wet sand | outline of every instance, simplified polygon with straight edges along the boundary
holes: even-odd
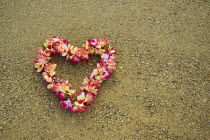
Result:
[[[209,112],[210,108],[209,83],[210,52],[209,45],[209,9],[207,0],[195,0],[191,1],[177,0],[133,0],[129,1],[123,0],[109,0],[105,1],[97,0],[86,0],[82,1],[72,0],[57,1],[27,0],[10,1],[2,0],[1,5],[0,75],[1,79],[0,88],[0,140],[27,139],[85,139],[89,140],[110,139],[149,139],[161,139],[182,140],[186,139],[205,140],[210,139]],[[116,49],[118,56],[116,61],[117,69],[108,80],[103,83],[99,93],[94,102],[87,111],[78,115],[61,108],[59,101],[54,92],[48,90],[39,73],[33,71],[33,62],[36,56],[37,48],[49,37],[58,36],[67,40],[76,46],[80,46],[87,40],[91,38],[103,38],[111,40],[112,44]],[[90,62],[76,65],[63,61],[61,57],[57,56],[52,61],[58,64],[57,76],[68,79],[78,90],[84,78],[89,73],[99,59],[93,56]]]

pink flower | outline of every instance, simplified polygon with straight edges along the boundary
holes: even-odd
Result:
[[[108,40],[102,39],[98,39],[99,44],[98,42],[99,45],[104,47],[106,44],[110,44],[110,41]]]
[[[99,61],[100,65],[104,66],[106,61],[105,59],[102,59]]]
[[[106,71],[105,68],[98,63],[96,69],[98,70],[98,74],[102,74]]]
[[[78,49],[75,53],[75,56],[80,57],[82,57],[84,50],[79,48]]]
[[[114,54],[116,54],[116,50],[115,52],[114,47],[110,47],[109,49],[108,47],[108,52],[113,55]]]
[[[94,86],[97,88],[100,87],[100,82],[101,84],[103,79],[104,81],[104,76],[103,75],[99,75],[94,78],[94,83],[91,85]]]
[[[104,74],[104,78],[107,79],[111,76],[109,72],[105,72]]]
[[[98,75],[98,71],[95,67],[95,69],[93,69],[92,73],[91,71],[90,79],[91,79],[96,76]]]
[[[61,44],[63,45],[67,45],[67,41],[65,40],[61,40]]]
[[[95,51],[94,49],[94,53],[91,54],[97,54],[101,55],[107,50],[103,49],[102,48],[100,45],[97,45]]]
[[[72,63],[77,63],[83,61],[88,61],[89,57],[90,51],[88,50],[84,47],[81,49],[80,49],[76,47],[74,48],[72,48],[72,50],[70,54],[71,54],[70,58]]]
[[[45,44],[44,42],[44,46],[49,49],[52,50],[56,49],[57,47],[57,45],[58,47],[60,43],[58,41],[61,39],[58,37],[54,37],[47,39]]]
[[[64,41],[61,41],[59,46],[57,46],[57,51],[60,53],[62,53],[62,56],[65,56],[69,54],[70,50],[70,45],[67,44],[66,40],[62,40]]]
[[[85,101],[84,101],[86,105],[92,104],[92,103],[94,100],[95,95],[96,94],[88,93],[85,98]]]
[[[90,45],[95,46],[97,43],[97,39],[91,39],[88,41]]]
[[[111,55],[109,59],[113,60],[116,59],[117,56],[115,55]]]
[[[75,63],[79,63],[81,60],[82,59],[76,56],[73,56],[73,57],[70,62]]]
[[[84,85],[80,88],[83,90],[85,90],[96,95],[97,95],[98,91],[98,90],[95,85],[92,86],[88,85]]]
[[[115,67],[114,58],[115,60],[116,56],[109,56],[111,57],[107,60],[103,59],[100,60],[100,65],[102,65],[107,71],[108,69],[108,72],[112,73],[114,69],[115,70],[116,69]]]
[[[90,86],[94,86],[93,87],[97,88],[101,86],[100,83],[102,82],[102,78],[105,76],[101,75],[98,75],[100,76],[97,76],[93,79],[88,79],[91,77],[86,77],[83,82],[82,84],[83,86],[82,90],[83,89],[88,90],[89,85]]]
[[[109,59],[110,56],[108,51],[106,51],[106,52],[102,54],[101,59],[102,57],[105,61]]]
[[[54,81],[53,81],[47,85],[48,90],[49,89],[52,89],[54,85]],[[56,78],[55,77],[55,79],[56,79]]]
[[[67,83],[69,82],[63,79],[61,79],[61,85],[65,87],[65,86],[69,86],[71,84]]]
[[[115,64],[113,60],[111,59],[109,59],[106,63],[107,68],[110,73],[114,72],[112,71],[116,69],[115,66]]]
[[[70,87],[70,83],[69,85],[68,81],[66,81],[63,79],[62,78],[60,82],[58,81],[54,82],[53,86],[50,86],[52,89],[54,91],[58,94],[60,94],[60,92],[66,94],[66,95],[70,95],[70,96],[74,94],[76,91],[77,90],[71,90]],[[58,95],[60,96],[64,95],[62,94],[63,95]]]
[[[36,71],[37,69],[37,72],[41,72],[43,70],[44,66],[48,61],[47,62],[46,57],[42,56],[38,56],[36,61],[34,62],[35,68]]]
[[[71,52],[70,52],[73,56],[76,55],[76,54],[79,49],[78,47],[70,46],[70,48]]]
[[[47,83],[50,83],[54,81],[55,80],[55,76],[53,75],[48,74],[50,73],[44,72],[43,71],[42,76]]]
[[[85,99],[85,94],[86,93],[82,92],[78,94],[77,99],[78,103],[82,103]]]
[[[80,103],[76,101],[73,106],[72,111],[75,112],[80,113],[86,110],[86,108],[89,108],[82,103]]]
[[[55,49],[59,49],[57,48],[62,44],[60,43],[62,42],[58,41],[53,44]]]
[[[45,64],[45,72],[54,73],[55,69],[57,65],[56,64],[48,63],[49,64]]]
[[[60,40],[60,38],[55,36],[51,37],[53,38],[49,38],[54,42],[56,42]]]
[[[60,105],[61,104],[63,108],[67,108],[70,112],[72,109],[72,99],[69,98],[68,100],[64,101],[60,101]]]
[[[73,95],[76,91],[77,90],[70,90],[69,86],[62,86],[59,88],[59,92],[60,91],[64,93],[69,95]]]
[[[61,85],[59,81],[55,81],[57,82],[54,82],[53,87],[51,87],[53,91],[58,92],[59,92],[59,88]]]
[[[88,61],[90,52],[91,51],[87,50],[85,47],[81,49],[82,51],[81,60],[84,61]]]
[[[38,56],[43,56],[50,59],[53,57],[49,57],[54,53],[49,49],[47,48],[43,50],[40,46],[38,49],[37,57]]]
[[[66,100],[66,94],[62,92],[58,91],[60,92],[56,92],[56,93],[59,99],[60,98],[62,100]]]

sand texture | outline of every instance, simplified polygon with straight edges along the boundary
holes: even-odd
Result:
[[[182,140],[210,140],[210,105],[209,84],[210,78],[209,74],[210,68],[209,5],[209,0],[0,0],[1,27],[0,34],[0,119],[0,140],[16,140],[23,139],[27,140],[52,139],[59,140],[63,139],[76,140],[124,140],[138,139],[146,140],[159,139]],[[69,41],[72,45],[81,46],[87,40],[93,38],[102,38],[109,39],[116,50],[118,55],[116,62],[117,69],[108,80],[103,82],[99,93],[94,102],[87,111],[78,115],[61,108],[59,101],[54,92],[48,90],[40,74],[34,71],[33,63],[36,57],[37,48],[49,37],[58,36]],[[76,65],[64,61],[62,57],[57,56],[51,61],[58,64],[57,76],[68,80],[78,90],[86,74],[87,76],[95,66],[99,58],[94,55],[89,62]]]

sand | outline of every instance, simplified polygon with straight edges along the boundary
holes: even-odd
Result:
[[[1,0],[0,63],[0,75],[1,79],[0,88],[0,140],[27,139],[85,139],[90,140],[117,139],[143,139],[147,140],[154,139],[161,139],[182,140],[186,139],[203,140],[210,139],[209,110],[210,110],[209,79],[210,50],[209,45],[209,5],[208,0],[102,0],[65,0],[61,1],[51,0],[21,0],[15,1]],[[59,101],[54,92],[48,90],[39,73],[35,72],[33,68],[33,62],[36,57],[37,48],[49,37],[58,36],[67,40],[76,46],[80,46],[87,40],[91,38],[103,38],[111,40],[112,44],[116,49],[118,56],[116,61],[117,69],[108,80],[103,82],[99,93],[94,102],[87,111],[78,115],[61,108]],[[89,74],[92,69],[99,59],[98,57],[92,57],[90,62],[76,65],[63,61],[61,57],[57,56],[52,60],[58,64],[58,77],[65,78],[76,88],[80,87],[85,75]]]

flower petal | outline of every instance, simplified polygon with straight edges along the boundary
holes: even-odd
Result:
[[[71,104],[72,100],[73,99],[69,99],[65,101],[61,101],[60,104],[61,104],[63,108],[67,108],[69,111],[72,110],[72,102]]]

